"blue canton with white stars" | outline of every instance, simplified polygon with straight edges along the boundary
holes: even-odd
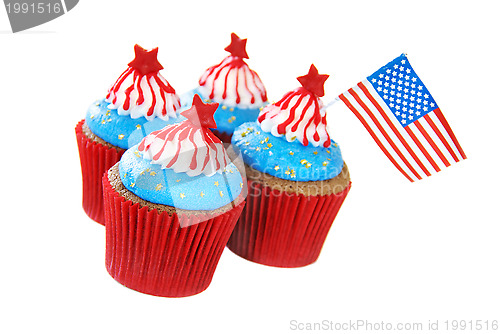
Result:
[[[405,127],[439,107],[423,83],[412,68],[406,56],[403,54],[381,68],[367,78],[377,92],[387,105],[402,126]]]

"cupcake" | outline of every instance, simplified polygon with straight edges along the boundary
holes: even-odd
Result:
[[[302,86],[285,94],[279,101],[264,108],[255,122],[244,123],[235,130],[232,140],[235,150],[240,150],[243,157],[248,185],[247,203],[228,243],[229,249],[238,255],[251,261],[271,266],[282,267],[300,267],[313,263],[318,257],[328,232],[350,188],[350,179],[347,167],[343,160],[338,144],[331,139],[326,125],[326,112],[320,99],[324,94],[323,84],[329,75],[320,75],[312,64],[307,75],[297,78]]]
[[[181,113],[188,119],[180,123],[168,126],[145,137],[139,144],[128,149],[117,163],[103,176],[103,187],[106,225],[106,268],[113,278],[129,288],[151,295],[170,297],[181,297],[197,294],[208,287],[222,252],[245,204],[243,188],[245,181],[234,164],[230,160],[222,143],[209,129],[215,126],[213,114],[218,104],[204,104],[196,94],[191,108]]]
[[[256,72],[250,69],[244,60],[249,58],[246,49],[246,39],[240,39],[236,34],[231,33],[231,44],[224,49],[230,53],[222,62],[207,69],[203,74],[199,80],[199,86],[186,94],[183,98],[183,105],[190,103],[194,94],[200,95],[203,100],[207,102],[216,102],[220,104],[214,115],[217,128],[213,129],[213,133],[219,137],[223,142],[230,143],[232,135],[235,129],[244,122],[255,121],[262,107],[267,104],[267,94],[264,86],[260,78]]]
[[[135,44],[135,59],[128,64],[128,68],[123,72],[109,90],[105,98],[96,101],[90,105],[85,119],[80,121],[75,128],[80,157],[82,172],[83,208],[89,217],[99,223],[104,224],[104,217],[102,193],[102,175],[119,160],[122,154],[130,147],[137,144],[148,134],[153,131],[158,130],[169,124],[180,122],[184,117],[178,115],[180,107],[180,99],[172,87],[159,72],[163,68],[157,59],[158,48],[148,51]]]

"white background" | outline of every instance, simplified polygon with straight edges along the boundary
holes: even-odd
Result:
[[[5,11],[0,7],[0,78],[1,148],[0,303],[0,333],[292,333],[290,321],[306,322],[364,320],[375,322],[423,322],[453,320],[500,320],[499,164],[498,147],[500,54],[498,9],[492,1],[227,1],[110,1],[84,0],[65,16],[25,32],[12,35]],[[81,176],[74,127],[94,99],[101,97],[133,58],[133,46],[136,42],[146,48],[159,47],[159,59],[165,68],[163,74],[179,93],[193,88],[204,69],[222,60],[232,31],[247,39],[248,64],[261,75],[271,101],[299,85],[295,78],[306,73],[312,61],[321,72],[332,75],[325,85],[326,103],[404,51],[445,114],[469,159],[454,165],[427,179],[411,184],[391,165],[353,114],[340,102],[330,108],[329,121],[332,137],[340,144],[354,184],[329,234],[318,262],[301,269],[282,269],[263,266],[242,259],[225,249],[209,289],[198,295],[181,299],[152,297],[124,288],[107,274],[104,264],[104,228],[88,218],[81,208]]]

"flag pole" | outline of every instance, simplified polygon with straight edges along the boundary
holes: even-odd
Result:
[[[337,96],[335,99],[325,104],[322,109],[326,109],[330,107],[336,103],[336,102],[340,101],[340,98]]]

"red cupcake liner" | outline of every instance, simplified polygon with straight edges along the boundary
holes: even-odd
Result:
[[[246,199],[247,203],[233,232],[227,245],[229,249],[238,255],[248,260],[262,264],[278,267],[301,267],[316,262],[329,230],[342,204],[350,189],[351,184],[340,193],[323,196],[307,196],[282,192],[253,181],[248,180],[248,195]]]
[[[227,143],[231,144],[232,134],[233,133],[229,134],[225,132],[216,130],[217,129],[211,129],[212,133],[218,137],[223,143]]]
[[[106,173],[103,178],[103,187],[106,221],[106,267],[110,275],[117,281],[127,287],[143,293],[166,297],[181,297],[193,295],[201,292],[209,286],[221,255],[245,204],[244,201],[229,211],[201,222],[196,221],[204,218],[174,214],[170,215],[166,212],[159,213],[156,209],[150,211],[148,207],[127,200],[112,188]]]
[[[104,226],[105,222],[102,189],[102,180],[103,174],[117,162],[119,161],[125,150],[118,148],[111,148],[89,139],[85,134],[82,129],[85,120],[81,120],[77,125],[75,129],[80,158],[82,174],[82,205],[84,210],[89,217]]]

